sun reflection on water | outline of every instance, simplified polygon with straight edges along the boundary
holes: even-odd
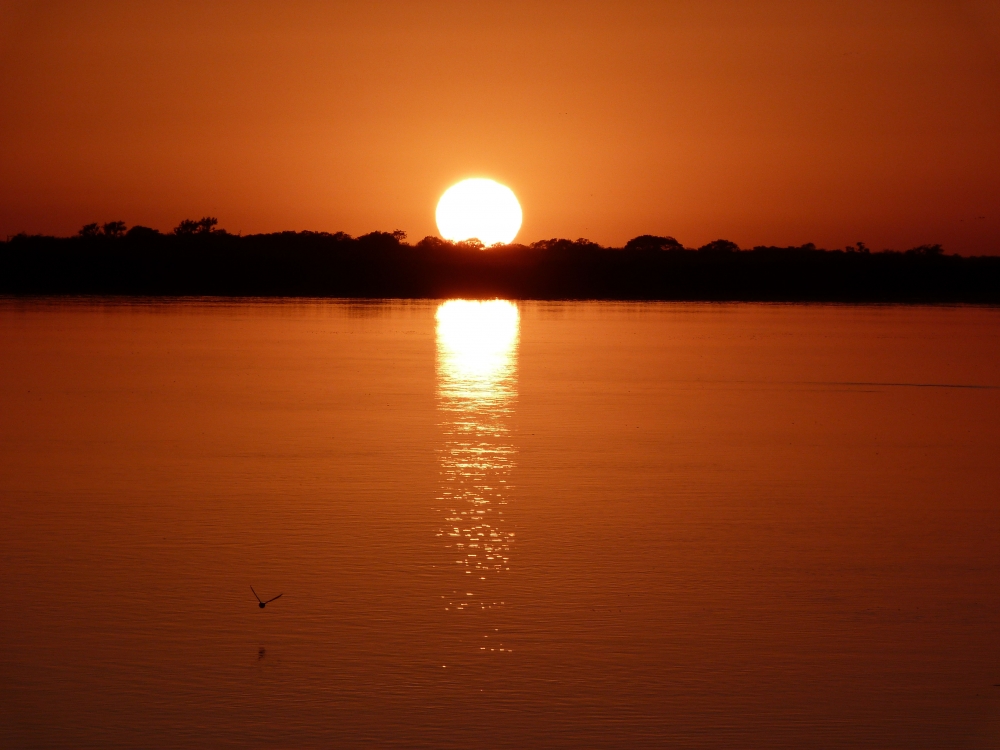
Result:
[[[515,304],[502,300],[480,301],[450,300],[441,304],[437,311],[437,368],[438,402],[444,439],[440,453],[442,489],[438,498],[444,518],[438,536],[443,538],[455,564],[463,570],[446,600],[448,610],[491,609],[504,604],[502,592],[495,583],[509,569],[515,534],[508,516],[509,480],[515,453],[509,426],[517,394],[517,351],[519,335],[519,311]],[[495,641],[481,650],[510,650]]]
[[[519,314],[517,306],[506,300],[477,301],[450,300],[441,304],[437,311],[438,383],[444,397],[457,402],[451,405],[463,410],[473,406],[477,411],[489,404],[504,400],[510,396],[515,385],[516,352],[519,329]]]

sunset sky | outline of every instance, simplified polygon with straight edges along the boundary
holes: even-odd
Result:
[[[19,232],[71,234],[86,222],[117,220],[169,230],[183,218],[213,215],[230,232],[406,230],[413,240],[436,232],[433,210],[442,191],[464,177],[490,177],[513,188],[525,212],[519,242],[555,237],[583,237],[614,246],[642,233],[669,234],[691,247],[722,237],[742,245],[814,243],[831,248],[862,240],[875,250],[941,242],[948,252],[1000,254],[1000,4],[993,2],[549,2],[286,2],[0,2],[0,236]]]

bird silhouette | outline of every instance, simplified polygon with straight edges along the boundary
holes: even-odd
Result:
[[[267,604],[274,601],[284,595],[283,593],[265,601],[260,599],[260,597],[256,593],[251,584],[251,589],[257,599],[259,604],[259,608],[264,609]]]

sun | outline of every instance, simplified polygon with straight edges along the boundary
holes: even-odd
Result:
[[[484,178],[470,178],[451,186],[441,197],[436,208],[436,221],[441,236],[454,242],[477,239],[485,245],[508,244],[516,237],[522,222],[522,210],[514,193],[507,187],[493,180]]]

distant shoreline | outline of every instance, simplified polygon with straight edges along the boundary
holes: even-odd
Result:
[[[451,243],[431,236],[409,245],[403,233],[374,232],[357,238],[341,233],[288,232],[240,237],[210,228],[201,231],[193,221],[194,231],[166,235],[145,227],[65,238],[20,235],[0,243],[0,295],[16,297],[106,296],[259,298],[428,299],[471,297],[552,300],[1000,304],[1000,257],[946,255],[937,244],[904,251],[871,252],[862,245],[844,250],[822,250],[813,246],[740,248],[722,239],[698,249],[685,248],[670,237],[640,236],[620,248],[607,248],[585,240],[553,240],[483,249],[475,243]]]

